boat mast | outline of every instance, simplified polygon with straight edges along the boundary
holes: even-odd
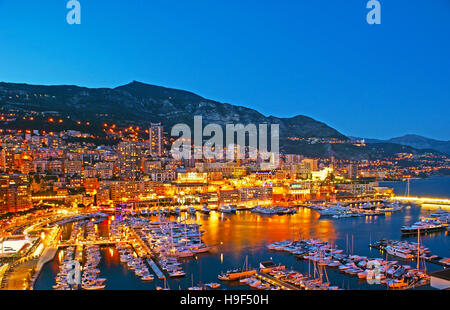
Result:
[[[329,279],[326,271],[326,267],[324,265],[323,269],[324,268],[325,275],[326,277],[327,283],[329,283]]]
[[[244,262],[243,271],[247,271],[248,269],[248,256],[247,254]]]
[[[417,269],[419,272],[420,257],[420,253],[419,255],[420,251],[420,227],[418,230],[418,239],[417,254]]]
[[[410,179],[408,176],[407,181],[406,193],[405,193],[408,198],[410,195]]]
[[[348,255],[348,232],[346,235],[346,252]]]
[[[311,277],[310,268],[310,264],[311,260],[312,259],[308,258],[308,275],[309,279]]]
[[[354,253],[354,236],[352,233],[352,256]]]

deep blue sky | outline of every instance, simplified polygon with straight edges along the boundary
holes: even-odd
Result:
[[[288,116],[303,114],[327,123],[347,135],[382,138],[415,133],[439,139],[450,139],[449,119],[450,91],[450,0],[382,0],[382,25],[366,24],[366,0],[126,0],[79,0],[82,6],[82,25],[66,24],[66,0],[0,0],[0,81],[43,84],[74,84],[92,87],[114,87],[135,80],[158,85],[189,90],[211,99],[254,108],[267,115]]]

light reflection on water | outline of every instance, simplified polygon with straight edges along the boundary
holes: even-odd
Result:
[[[266,245],[283,239],[316,238],[326,240],[347,252],[370,257],[383,257],[381,253],[368,247],[369,242],[384,238],[401,239],[400,226],[419,220],[421,215],[429,214],[432,210],[422,210],[417,207],[411,207],[399,212],[384,216],[338,219],[320,218],[317,212],[306,208],[300,208],[298,214],[286,216],[267,216],[255,214],[248,211],[240,211],[233,215],[226,215],[212,211],[210,215],[199,214],[187,218],[187,223],[199,223],[205,231],[203,238],[205,243],[217,246],[211,253],[198,255],[195,259],[184,259],[184,269],[188,276],[180,279],[171,279],[167,282],[172,289],[185,289],[192,285],[191,274],[194,278],[194,284],[217,281],[217,275],[222,271],[242,266],[246,255],[251,266],[258,266],[261,261],[272,259],[278,264],[284,264],[289,268],[307,273],[310,267],[307,262],[299,260],[287,253],[274,252],[267,250]],[[150,283],[143,283],[119,261],[118,252],[112,247],[105,247],[101,250],[103,258],[100,264],[101,276],[108,279],[106,283],[108,289],[155,289],[156,285],[163,286],[162,282],[156,279]],[[328,275],[332,283],[346,288],[385,289],[384,286],[370,285],[353,277],[346,276],[334,269],[328,268]],[[422,237],[423,244],[431,249],[433,253],[442,256],[450,256],[450,242],[446,233],[438,233]],[[54,276],[58,270],[58,259],[45,266],[35,286],[36,289],[50,289],[54,282]],[[108,236],[109,222],[105,221],[98,225],[99,235]],[[232,282],[228,288],[239,289],[248,288]],[[439,269],[440,267],[427,263],[428,269]],[[414,237],[406,240],[416,241]],[[155,216],[150,220],[159,220]]]
[[[401,239],[400,226],[412,224],[437,209],[429,206],[420,207],[410,206],[398,212],[383,216],[336,219],[321,218],[317,212],[306,208],[300,208],[297,214],[286,216],[264,216],[245,211],[239,211],[232,216],[213,211],[209,216],[199,213],[195,216],[185,215],[178,219],[185,220],[189,223],[198,223],[205,232],[203,239],[207,244],[216,245],[215,249],[209,253],[199,255],[194,259],[183,259],[183,267],[188,276],[178,279],[170,279],[167,284],[173,289],[185,289],[192,285],[191,274],[194,283],[218,282],[217,276],[220,272],[242,266],[246,255],[250,265],[258,266],[261,261],[272,259],[277,264],[283,264],[290,268],[307,274],[311,267],[306,261],[299,260],[290,254],[270,251],[266,249],[266,245],[283,239],[316,238],[326,240],[347,252],[370,257],[384,257],[382,253],[368,247],[369,243],[383,238],[392,239]],[[164,286],[163,282],[156,279],[150,283],[144,283],[139,279],[120,262],[117,250],[113,247],[101,247],[102,259],[100,263],[101,277],[107,278],[107,289],[155,289],[157,285]],[[427,194],[433,196],[433,189],[439,197],[449,197],[450,178],[438,178],[426,180],[411,180],[411,195]],[[385,286],[368,284],[363,280],[344,275],[335,269],[327,268],[328,276],[332,284],[345,288],[360,289],[386,289]],[[448,231],[422,236],[420,241],[436,255],[450,258],[450,240]],[[58,256],[45,266],[36,284],[34,289],[51,289],[58,269]],[[96,226],[101,236],[107,236],[109,231],[109,221],[104,221]],[[249,288],[238,283],[222,284],[222,288],[235,289]],[[396,192],[401,193],[405,183],[392,183],[383,184],[396,187]],[[64,227],[63,238],[69,238],[73,224]],[[443,268],[427,262],[427,269],[431,271]],[[402,239],[410,241],[417,241],[415,236]],[[155,216],[151,220],[158,220]]]

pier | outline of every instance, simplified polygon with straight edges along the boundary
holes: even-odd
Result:
[[[300,290],[300,288],[280,280],[273,277],[265,273],[259,272],[257,272],[256,275],[257,278],[266,282],[273,285],[279,286],[281,289],[286,290]]]
[[[46,248],[39,259],[35,268],[34,274],[31,279],[30,282],[30,287],[33,288],[36,281],[39,276],[42,269],[44,265],[52,260],[53,260],[56,255],[58,248],[56,247],[48,247],[50,248]]]
[[[109,240],[97,240],[95,241],[87,241],[67,242],[61,242],[56,246],[61,247],[72,247],[70,246],[76,247],[82,245],[80,246],[95,245],[112,245],[122,243],[130,243],[130,241],[128,240],[117,241]]]
[[[401,202],[408,202],[420,204],[435,205],[438,207],[446,208],[450,209],[450,199],[439,198],[425,197],[420,197],[400,196],[394,196],[390,199],[393,200],[397,200]]]
[[[147,262],[150,266],[158,278],[158,279],[163,280],[166,278],[162,271],[160,270],[156,264],[151,258],[147,258],[146,260]]]

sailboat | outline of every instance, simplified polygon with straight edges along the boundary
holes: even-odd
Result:
[[[157,286],[156,289],[157,290],[170,290],[170,289],[167,284],[165,277],[164,280],[164,287]]]
[[[218,279],[223,281],[227,281],[238,280],[242,278],[245,278],[253,275],[256,274],[256,269],[250,269],[248,266],[248,256],[246,256],[246,257],[243,268],[241,269],[231,270],[227,271],[224,275],[223,273],[218,276]]]
[[[409,287],[412,287],[424,285],[429,283],[430,282],[430,278],[426,273],[426,266],[425,259],[423,262],[424,266],[424,270],[420,270],[420,235],[421,235],[419,230],[418,234],[417,251],[417,267],[416,265],[417,270],[411,270],[407,273],[411,273],[411,276],[413,276],[413,280],[412,283],[410,283]]]
[[[193,278],[193,274],[191,274],[192,286],[187,289],[190,290],[203,290],[204,288],[200,286],[194,286]]]

